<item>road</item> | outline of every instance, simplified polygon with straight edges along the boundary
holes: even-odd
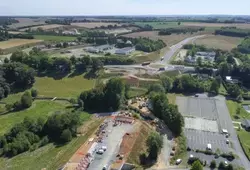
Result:
[[[176,70],[189,71],[193,71],[194,69],[194,67],[189,67],[176,65],[170,65],[168,64],[169,60],[173,57],[176,52],[182,48],[182,46],[192,41],[192,42],[199,38],[206,36],[207,35],[200,35],[198,36],[190,37],[170,47],[170,48],[163,57],[164,58],[161,62],[161,59],[151,63],[152,64],[159,64],[163,66],[167,71]],[[138,71],[135,70],[141,69],[146,70],[148,74],[156,74],[160,73],[158,68],[154,68],[149,65],[150,66],[144,66],[137,64],[133,65],[107,65],[103,67],[109,69],[125,70],[132,73],[137,74]]]
[[[230,116],[229,112],[226,105],[225,97],[223,96],[219,96],[215,97],[219,100],[221,100],[224,102],[216,102],[217,109],[219,114],[219,120],[222,127],[223,128],[227,128],[227,129],[230,134],[230,141],[232,142],[233,146],[234,149],[236,153],[239,157],[239,159],[241,163],[244,167],[245,169],[249,169],[250,165],[250,163],[243,150],[240,144],[240,142],[237,136],[236,130],[234,129],[231,117]]]

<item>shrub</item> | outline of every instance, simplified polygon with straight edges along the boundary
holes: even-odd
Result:
[[[22,108],[29,108],[32,104],[33,101],[32,98],[31,94],[27,91],[22,95],[21,100],[21,104]]]
[[[38,93],[39,92],[35,89],[32,89],[31,92],[31,96],[33,97],[37,97]]]
[[[72,135],[70,130],[69,129],[65,129],[65,131],[64,129],[60,137],[60,138],[62,141],[63,142],[68,142],[72,140]]]
[[[214,159],[212,162],[211,160],[210,167],[211,168],[213,169],[216,168],[216,161]]]

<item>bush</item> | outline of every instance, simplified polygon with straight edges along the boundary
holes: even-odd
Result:
[[[32,97],[30,93],[30,92],[27,91],[22,95],[21,100],[21,104],[22,108],[28,108],[32,105],[33,99],[32,101]]]
[[[31,96],[35,98],[36,96],[37,98],[38,93],[39,92],[35,89],[32,89],[31,92]]]
[[[214,159],[212,162],[211,160],[210,167],[211,168],[213,169],[216,168],[216,161]]]
[[[64,129],[60,137],[60,138],[62,141],[63,142],[68,142],[72,140],[72,135],[70,130],[69,129],[65,129],[65,131]]]

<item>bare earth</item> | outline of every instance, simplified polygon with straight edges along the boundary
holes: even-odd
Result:
[[[218,49],[227,50],[229,51],[236,47],[240,44],[243,39],[241,38],[235,37],[223,36],[215,35],[217,36],[210,35],[212,36],[207,36],[196,40],[194,43],[198,45],[203,45],[209,48],[214,48]]]
[[[121,24],[111,22],[107,23],[101,22],[90,22],[88,23],[84,22],[82,23],[71,23],[71,25],[81,27],[89,28],[93,28],[103,26],[114,25],[121,26]]]
[[[234,24],[236,23],[232,24],[218,23],[207,23],[191,22],[183,22],[182,25],[189,26],[193,26],[208,27],[235,27],[243,29],[250,29],[250,24]]]
[[[10,48],[24,45],[28,44],[39,43],[37,42],[42,42],[42,40],[30,39],[11,39],[7,41],[4,41],[0,42],[0,49],[6,49]]]
[[[187,38],[196,35],[194,34],[175,34],[163,36],[159,36],[158,33],[158,31],[145,31],[141,32],[136,32],[124,35],[122,36],[126,37],[130,37],[134,38],[145,37],[149,38],[153,40],[157,40],[160,39],[164,41],[167,45],[167,46],[171,46]]]

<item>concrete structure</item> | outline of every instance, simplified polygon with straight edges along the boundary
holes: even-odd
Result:
[[[250,129],[250,120],[248,119],[244,119],[246,120],[243,120],[241,124],[242,124],[242,128],[243,127],[247,130],[249,131]]]
[[[90,47],[86,49],[88,51],[86,52],[94,53],[98,53],[103,52],[107,50],[113,49],[114,47],[115,46],[111,45],[106,44],[108,45],[103,45],[94,47]]]
[[[115,51],[115,54],[123,55],[127,55],[133,52],[134,50],[135,52],[135,48],[133,47],[124,47],[126,48],[118,49]]]

